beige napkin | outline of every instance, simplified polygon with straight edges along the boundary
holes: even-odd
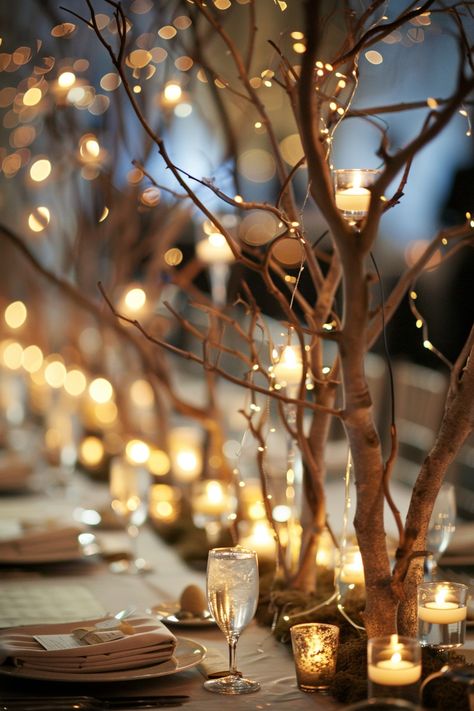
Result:
[[[62,561],[79,557],[82,553],[79,540],[79,536],[84,530],[77,526],[46,524],[39,524],[32,527],[25,527],[17,521],[8,521],[0,523],[0,563],[38,563],[58,560]]]
[[[215,678],[219,678],[228,675],[229,671],[229,660],[217,650],[207,648],[206,655],[204,659],[198,664],[198,669],[203,676],[210,679]]]
[[[32,464],[16,452],[7,452],[0,455],[0,492],[14,491],[23,488],[27,485],[33,470]]]
[[[173,634],[157,619],[144,613],[137,613],[121,622],[110,617],[94,620],[46,625],[37,625],[0,631],[0,663],[5,663],[29,670],[78,674],[125,670],[150,666],[169,660],[173,655],[177,640]],[[90,637],[111,636],[109,641],[91,641]],[[83,638],[84,630],[88,630],[87,634],[90,644]],[[50,649],[45,649],[43,645],[47,645]]]

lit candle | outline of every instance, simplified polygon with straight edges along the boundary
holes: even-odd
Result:
[[[331,683],[335,672],[339,637],[339,628],[334,625],[319,623],[304,623],[292,626],[290,632],[298,686],[302,691],[311,692],[321,691],[325,694]]]
[[[303,366],[300,355],[299,348],[289,345],[284,347],[279,360],[273,367],[273,371],[276,381],[282,386],[295,386],[300,384],[303,372]]]
[[[202,433],[195,428],[183,426],[174,428],[169,434],[169,453],[171,461],[172,472],[175,480],[184,483],[189,483],[195,481],[201,474],[203,463],[201,435]]]
[[[417,683],[421,676],[421,661],[419,644],[414,640],[410,640],[408,645],[400,642],[397,634],[390,635],[390,642],[387,647],[380,644],[384,640],[369,640],[368,658],[368,677],[370,682],[384,686],[404,686]]]
[[[356,547],[347,550],[343,553],[342,566],[340,572],[340,582],[350,585],[361,584],[365,583],[363,564],[361,554],[359,549]]]
[[[400,653],[394,653],[389,659],[380,661],[374,665],[369,665],[368,670],[370,680],[375,683],[383,685],[396,686],[401,686],[416,683],[419,679],[421,675],[421,664],[415,664],[409,661],[402,659]]]
[[[193,512],[196,514],[202,514],[208,516],[214,516],[218,517],[230,511],[231,508],[228,495],[223,486],[218,480],[207,480],[205,484],[203,492],[195,496],[192,502]]]
[[[361,171],[354,171],[353,176],[353,183],[351,187],[342,189],[337,189],[335,196],[336,205],[342,212],[367,212],[369,207],[371,194],[369,190],[361,186]]]
[[[196,252],[199,259],[208,264],[226,264],[234,260],[234,255],[225,237],[220,233],[216,232],[211,234],[196,244]]]
[[[253,525],[248,535],[240,539],[240,545],[245,548],[256,551],[259,557],[266,558],[272,558],[275,556],[276,548],[275,540],[273,532],[269,524],[265,521],[256,521]]]
[[[418,615],[419,619],[429,623],[442,624],[448,624],[460,622],[466,619],[467,613],[467,609],[466,605],[460,605],[456,602],[446,600],[449,593],[449,589],[441,586],[435,595],[435,600],[426,602],[418,607]]]

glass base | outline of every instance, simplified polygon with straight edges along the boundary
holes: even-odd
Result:
[[[128,558],[124,558],[119,560],[114,561],[109,564],[109,570],[113,573],[117,574],[138,575],[150,572],[153,570],[152,565],[142,558],[134,560]]]
[[[232,695],[252,693],[256,692],[260,690],[260,683],[242,677],[237,675],[229,675],[220,678],[209,680],[204,683],[204,688],[209,691],[216,693],[227,695]]]

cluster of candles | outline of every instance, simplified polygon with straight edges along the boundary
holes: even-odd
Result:
[[[421,675],[422,671],[421,652],[423,646],[444,649],[456,648],[464,644],[467,609],[467,585],[449,582],[427,582],[418,587],[418,638],[403,637],[396,634],[368,639],[367,651],[368,698],[389,697],[417,703],[419,699]],[[297,624],[291,628],[292,645],[298,686],[305,692],[325,692],[329,687],[336,668],[339,629],[335,626],[316,623]],[[357,551],[351,550],[350,563],[343,556],[339,568],[339,577],[356,584],[364,582],[355,563]]]

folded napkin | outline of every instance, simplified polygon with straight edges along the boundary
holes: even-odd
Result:
[[[111,617],[87,621],[23,627],[0,631],[0,663],[12,665],[26,670],[64,672],[75,674],[126,670],[147,667],[169,660],[173,655],[177,641],[174,635],[157,619],[144,613],[137,613],[121,621]]]
[[[30,526],[17,521],[5,521],[0,524],[0,563],[29,563],[55,561],[64,561],[82,556],[82,550],[78,536],[83,533],[83,529],[77,526],[63,525],[52,522],[40,523]]]
[[[0,455],[0,492],[5,492],[23,489],[27,485],[33,470],[31,463],[26,460],[20,454],[13,452],[7,452]]]

